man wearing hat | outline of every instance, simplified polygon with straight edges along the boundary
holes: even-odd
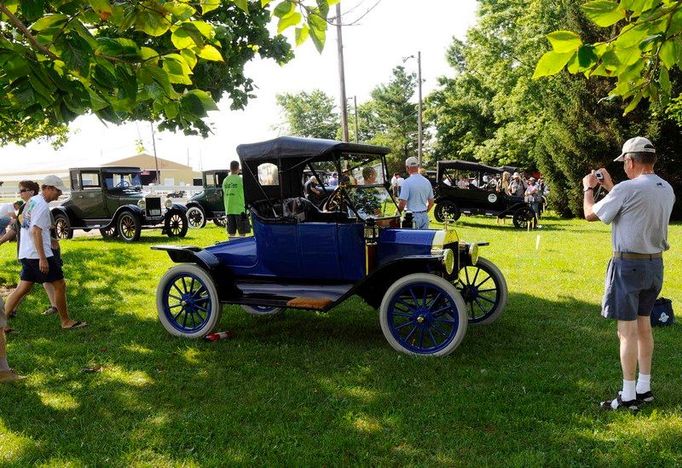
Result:
[[[416,229],[428,229],[429,225],[429,220],[428,213],[432,208],[434,201],[434,194],[431,184],[428,179],[419,173],[419,160],[415,157],[410,157],[405,160],[406,169],[409,175],[404,181],[400,189],[398,209],[401,212],[406,208],[412,212],[415,226]]]
[[[617,320],[617,330],[620,343],[620,358],[623,375],[623,387],[616,397],[601,403],[602,409],[611,410],[623,408],[635,411],[644,403],[654,399],[650,384],[653,343],[650,316],[655,301],[662,287],[663,273],[662,252],[669,249],[667,238],[668,225],[675,197],[672,186],[653,172],[657,154],[653,145],[647,138],[634,137],[624,143],[621,154],[614,160],[623,163],[625,172],[629,180],[614,184],[608,172],[602,168],[587,175],[583,179],[585,218],[589,221],[599,220],[612,225],[612,247],[613,255],[608,265],[602,311],[604,317]],[[599,202],[595,204],[593,191],[600,185],[609,193]],[[640,374],[635,382],[637,366]]]
[[[19,286],[6,298],[5,310],[13,311],[24,296],[30,292],[34,283],[51,283],[55,291],[55,299],[57,311],[59,315],[62,329],[70,329],[81,328],[88,325],[84,322],[72,320],[68,314],[66,302],[66,285],[59,258],[52,252],[50,232],[51,224],[49,203],[58,199],[65,187],[62,179],[54,175],[49,175],[43,181],[40,194],[33,196],[26,205],[21,222],[21,230],[18,257],[22,267]]]

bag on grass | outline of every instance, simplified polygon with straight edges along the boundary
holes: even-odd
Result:
[[[672,301],[666,298],[660,297],[655,301],[653,309],[651,315],[651,322],[652,326],[664,326],[671,325],[674,321],[674,314],[672,306]]]

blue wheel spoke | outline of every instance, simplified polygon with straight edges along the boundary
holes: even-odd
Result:
[[[445,306],[435,311],[431,311],[432,315],[437,317],[443,314],[441,313],[448,310],[449,310],[452,308],[450,304],[446,304]]]
[[[441,297],[443,293],[441,292],[439,292],[434,299],[430,303],[427,307],[430,309],[434,306],[435,306],[437,302]]]
[[[192,292],[192,297],[201,297],[201,295],[205,292],[207,292],[204,286],[200,284],[200,288],[195,291]]]
[[[406,307],[411,311],[414,310],[414,306],[411,305],[404,301],[404,300],[401,299],[396,302],[396,305],[400,304],[405,306]]]
[[[420,348],[424,348],[424,336],[425,334],[423,328],[421,331],[420,329],[420,333],[419,346]]]
[[[186,282],[186,278],[187,277],[183,276],[181,278],[183,289],[183,293],[187,293],[188,291]]]
[[[183,320],[183,327],[186,328],[188,315],[188,312],[186,312]]]
[[[184,310],[184,306],[174,317],[173,315],[173,321],[176,321],[177,323],[177,320],[180,314],[182,314],[185,309]]]
[[[179,301],[182,301],[182,298],[169,293],[168,296],[173,298]]]
[[[438,343],[435,339],[432,332],[431,333],[431,329],[429,329],[428,332],[430,338],[434,347],[438,346]]]
[[[407,321],[399,325],[395,326],[394,327],[395,330],[398,330],[406,326],[413,324],[413,322],[411,321]]]
[[[414,333],[417,329],[417,326],[414,326],[412,330],[405,338],[405,342],[408,342]]]
[[[194,289],[195,280],[194,277],[191,277],[191,282],[189,287],[189,291],[193,291]]]
[[[195,313],[192,309],[190,312],[190,316],[192,321],[192,328],[195,328],[196,326],[195,318],[194,317]]]
[[[434,319],[435,322],[440,323],[446,323],[455,324],[457,323],[454,319],[452,320],[438,319]]]
[[[411,289],[410,287],[409,292],[414,302],[415,306],[419,307],[418,306],[419,302],[412,288]]]
[[[177,283],[177,281],[172,284],[172,285],[178,292],[181,296],[184,294],[179,288],[176,283]]]
[[[203,311],[208,313],[208,309],[204,307],[198,306],[200,305],[195,304],[195,308],[198,309],[202,310]]]
[[[449,335],[450,334],[445,331],[443,331],[440,327],[440,326],[435,323],[434,323],[432,327],[433,329],[444,337],[447,338]]]
[[[172,305],[169,305],[169,309],[171,309],[176,307],[180,307],[183,305],[181,304],[176,304]]]

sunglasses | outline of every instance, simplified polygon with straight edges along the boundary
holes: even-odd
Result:
[[[25,189],[21,188],[23,189],[19,189],[19,193],[31,192],[33,191],[29,189]]]

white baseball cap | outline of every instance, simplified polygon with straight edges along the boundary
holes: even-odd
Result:
[[[66,187],[64,183],[61,178],[55,175],[48,175],[43,179],[42,184],[44,186],[51,186],[61,191],[64,191]]]
[[[648,139],[643,137],[637,136],[626,141],[622,148],[622,152],[614,161],[618,162],[622,162],[624,160],[624,156],[628,153],[638,153],[643,152],[652,153],[656,153],[654,145]]]
[[[408,157],[405,161],[406,168],[407,167],[417,167],[419,166],[419,162],[417,158],[413,156],[412,157]]]

